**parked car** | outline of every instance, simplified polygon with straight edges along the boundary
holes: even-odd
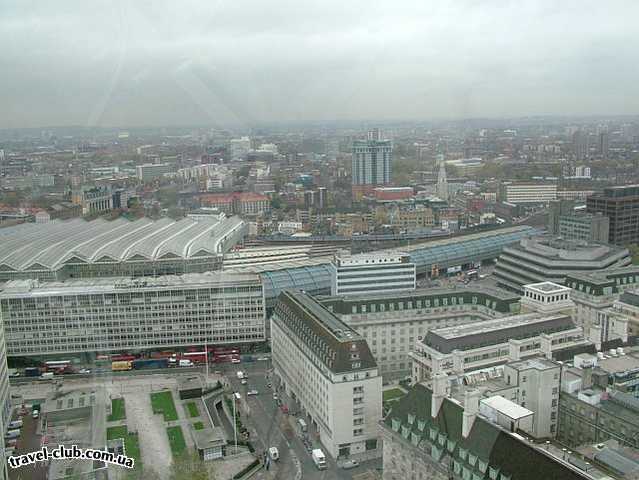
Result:
[[[247,384],[247,380],[246,379],[242,379],[241,382],[241,384],[245,385]]]
[[[277,393],[273,393],[273,398],[274,400],[278,400],[278,395]]]
[[[247,392],[247,396],[251,396],[260,394],[259,393],[258,390],[250,390]]]
[[[359,462],[358,462],[355,460],[347,460],[342,464],[342,468],[346,470],[355,468],[359,466]]]
[[[267,383],[267,387],[270,388],[272,388],[272,384],[271,383]]]

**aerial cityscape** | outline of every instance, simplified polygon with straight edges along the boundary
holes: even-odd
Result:
[[[1,479],[72,480],[639,480],[639,132],[638,73],[626,66],[635,59],[637,5],[619,0],[614,9],[588,0],[587,7],[541,1],[509,5],[484,2],[408,2],[403,6],[301,2],[194,2],[152,5],[114,0],[92,6],[72,0],[55,5],[8,2],[0,26],[6,70],[0,80],[0,378]]]

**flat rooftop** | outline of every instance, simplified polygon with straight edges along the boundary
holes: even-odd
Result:
[[[259,276],[252,274],[241,274],[221,272],[208,272],[154,277],[118,277],[92,278],[51,282],[41,282],[35,279],[19,280],[12,280],[0,286],[0,297],[37,296],[44,296],[95,293],[112,293],[125,290],[150,290],[164,287],[171,288],[223,285],[231,283],[237,285],[244,282],[249,283],[259,283]]]
[[[442,353],[450,353],[454,350],[467,350],[484,346],[505,343],[512,338],[528,338],[549,332],[569,330],[576,327],[570,316],[559,314],[551,314],[545,315],[538,313],[528,313],[519,315],[475,322],[468,324],[443,328],[429,331],[422,343]]]
[[[539,283],[524,285],[524,288],[527,288],[531,290],[536,290],[540,292],[548,294],[551,293],[560,293],[571,290],[570,288],[551,282],[542,282]]]

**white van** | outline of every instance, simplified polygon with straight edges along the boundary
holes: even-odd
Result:
[[[277,461],[279,458],[279,452],[277,448],[278,447],[270,447],[269,450],[269,455],[272,461]]]

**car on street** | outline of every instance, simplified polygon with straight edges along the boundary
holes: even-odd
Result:
[[[90,374],[91,372],[91,370],[89,369],[82,369],[78,372],[81,374]]]
[[[349,469],[357,468],[359,466],[359,462],[358,462],[355,460],[346,460],[342,465],[342,469],[348,470]]]
[[[267,383],[267,387],[270,388],[272,388],[272,384],[271,383]]]
[[[242,379],[241,382],[242,385],[246,385],[247,384],[247,380],[246,379]]]
[[[274,400],[278,400],[278,395],[277,393],[273,393],[273,398]]]
[[[248,396],[258,395],[259,394],[258,390],[249,390],[247,393]]]
[[[233,364],[237,364],[241,363],[241,360],[239,359],[232,359],[231,362]]]

